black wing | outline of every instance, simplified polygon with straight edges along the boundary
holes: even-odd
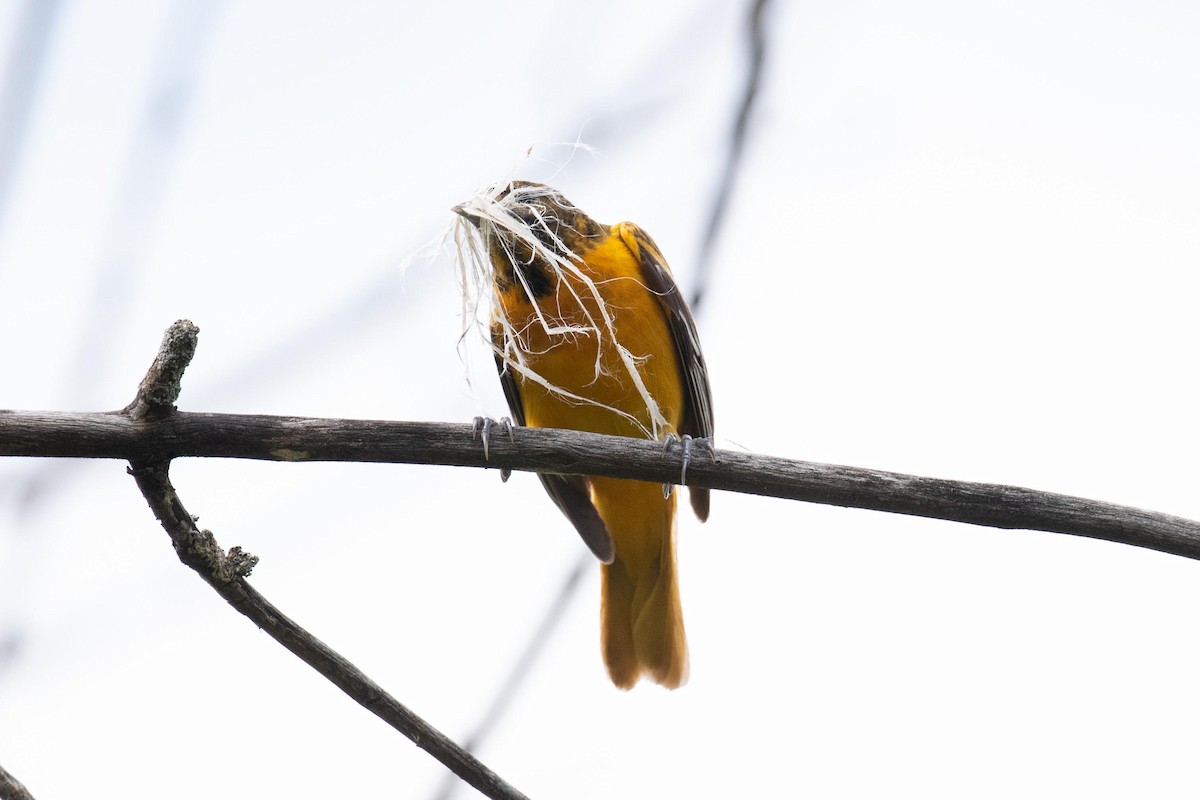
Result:
[[[582,476],[539,473],[537,474],[550,497],[576,528],[583,541],[598,559],[605,564],[612,563],[616,555],[612,537],[591,501],[587,480]],[[505,365],[502,359],[497,354],[496,361],[503,390],[515,424],[525,426],[526,422],[522,403],[514,375]]]
[[[697,329],[689,308],[653,240],[643,229],[631,223],[622,223],[631,230],[638,245],[636,252],[639,257],[644,285],[656,295],[672,334],[676,354],[684,382],[684,403],[680,433],[707,439],[712,439],[714,428],[711,391],[706,364],[700,346]],[[703,521],[708,518],[711,492],[706,488],[689,488],[690,502],[698,518]]]

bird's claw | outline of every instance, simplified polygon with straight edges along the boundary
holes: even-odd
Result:
[[[687,485],[687,470],[691,461],[693,448],[697,444],[709,450],[710,454],[714,453],[709,439],[701,437],[695,438],[688,434],[679,437],[672,433],[668,433],[664,438],[664,455],[671,450],[677,443],[681,447],[681,469],[679,485]],[[664,498],[669,498],[674,486],[670,483],[663,483]]]
[[[472,440],[481,439],[485,460],[489,458],[490,435],[493,428],[498,425],[507,433],[510,442],[514,441],[513,424],[510,418],[506,416],[501,418],[498,422],[490,417],[476,416],[473,421]],[[506,482],[512,473],[509,469],[501,468],[501,480]]]

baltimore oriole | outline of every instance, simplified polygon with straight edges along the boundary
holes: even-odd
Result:
[[[626,221],[610,226],[598,224],[549,186],[513,180],[454,209],[478,229],[489,263],[494,304],[491,333],[503,390],[517,425],[566,428],[630,437],[713,436],[713,423],[710,385],[693,318],[658,247],[640,227]],[[602,562],[601,646],[608,673],[616,687],[629,690],[643,674],[667,688],[677,688],[687,679],[688,655],[677,582],[674,539],[675,495],[658,484],[609,478],[541,474],[545,489]],[[691,506],[702,521],[709,515],[709,490],[690,489]]]

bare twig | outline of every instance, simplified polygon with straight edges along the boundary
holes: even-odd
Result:
[[[281,612],[244,580],[257,559],[235,547],[226,553],[217,544],[210,531],[198,529],[192,516],[187,512],[170,482],[166,463],[130,469],[148,503],[169,535],[181,560],[198,573],[231,605],[278,642],[337,686],[357,702],[406,736],[487,797],[513,800],[526,797],[479,761],[394,698],[351,663]]]
[[[218,545],[211,532],[197,528],[194,517],[187,512],[170,481],[168,472],[171,454],[153,449],[129,455],[131,474],[154,513],[170,537],[181,562],[192,568],[237,610],[362,705],[426,750],[454,773],[488,797],[512,800],[525,797],[465,750],[392,697],[347,660],[282,613],[245,581],[259,559],[235,546],[225,553]],[[155,360],[140,385],[134,400],[122,413],[107,415],[139,428],[153,427],[176,416],[174,404],[180,394],[182,376],[196,350],[198,330],[190,321],[180,320],[167,330]]]
[[[0,767],[0,800],[33,800],[33,796],[28,791],[24,785],[2,767]]]
[[[657,482],[674,482],[680,473],[678,456],[665,456],[661,443],[566,430],[517,428],[512,442],[505,436],[492,439],[486,460],[469,424],[427,423],[175,412],[163,419],[135,423],[119,413],[0,412],[0,455],[126,459],[147,464],[179,457],[225,457],[283,461],[346,461],[449,465],[628,478]],[[688,484],[731,491],[941,519],[1000,528],[1041,530],[1107,540],[1200,559],[1200,523],[1174,516],[1104,502],[1010,486],[930,478],[883,471],[794,460],[719,449],[711,457],[693,457],[688,469]]]

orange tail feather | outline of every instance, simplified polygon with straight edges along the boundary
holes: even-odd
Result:
[[[678,688],[686,682],[688,671],[688,653],[676,575],[673,532],[669,527],[665,535],[660,535],[661,550],[639,568],[621,558],[620,549],[613,564],[602,566],[601,643],[604,660],[612,682],[621,689],[631,689],[643,674],[668,689]]]

